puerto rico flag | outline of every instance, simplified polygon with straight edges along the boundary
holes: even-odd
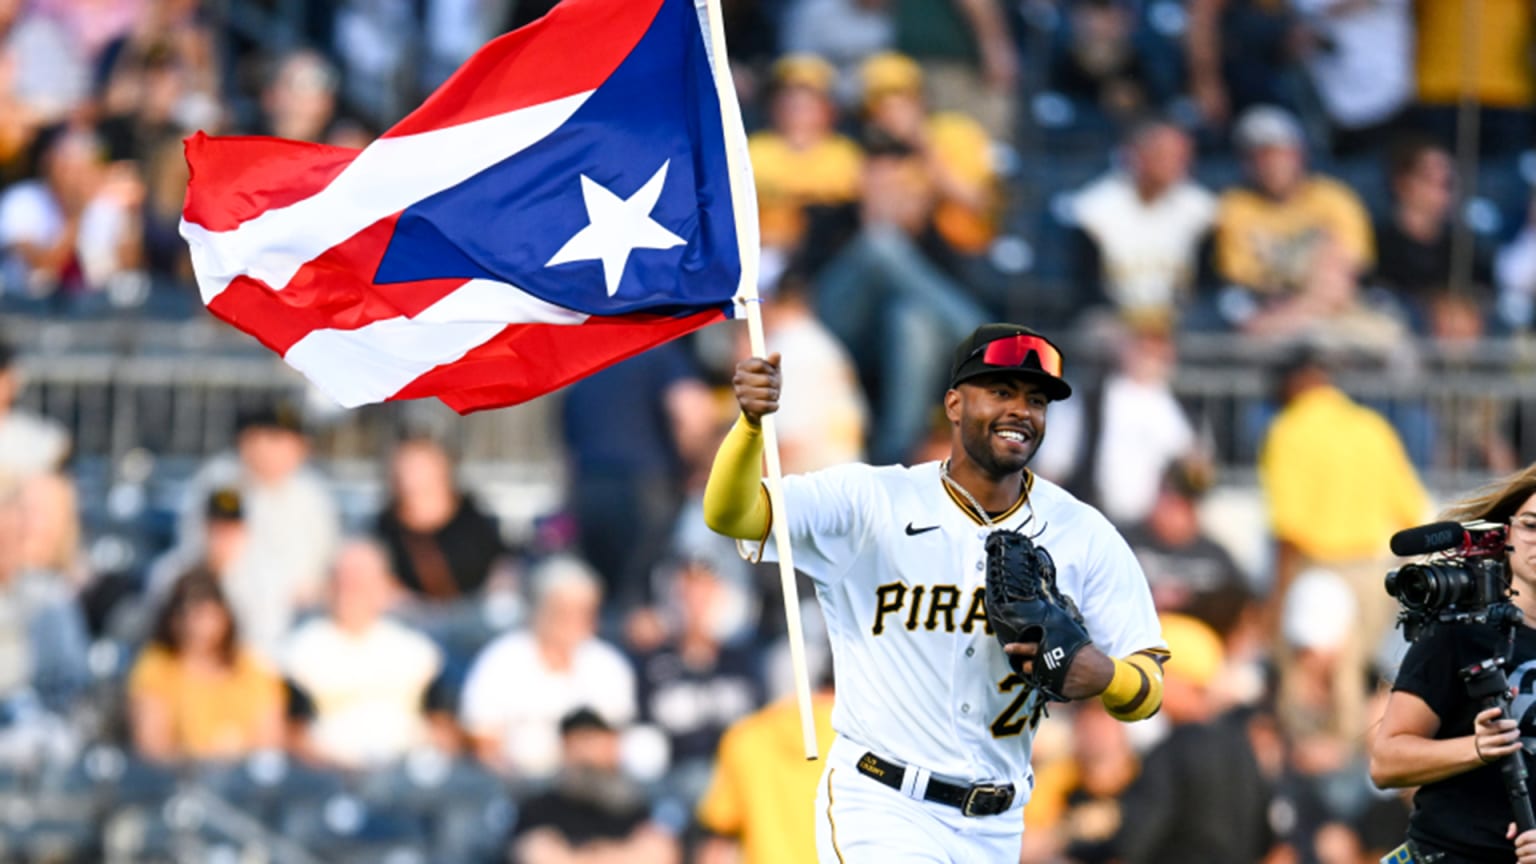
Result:
[[[185,146],[192,175],[181,220],[202,298],[213,314],[254,336],[344,406],[431,396],[462,412],[514,404],[541,395],[646,349],[732,315],[754,292],[758,238],[750,170],[718,21],[718,0],[565,0],[544,18],[488,43],[418,109],[362,151],[262,137],[190,137]]]

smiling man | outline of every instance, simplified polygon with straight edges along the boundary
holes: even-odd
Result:
[[[987,323],[957,347],[943,406],[952,429],[949,459],[909,467],[850,464],[784,479],[784,514],[772,513],[760,484],[761,417],[777,410],[781,388],[778,356],[743,360],[732,381],[742,415],[717,453],[704,497],[709,527],[773,558],[772,518],[786,518],[797,567],[814,581],[833,648],[837,698],[832,720],[836,732],[815,802],[820,861],[957,862],[1018,860],[1023,822],[1019,814],[1033,786],[1030,746],[1048,700],[1028,683],[1038,642],[998,643],[986,613],[987,537],[997,531],[1021,532],[1054,558],[1057,586],[1080,610],[1091,641],[1070,656],[1062,694],[1066,699],[1101,698],[1112,715],[1129,722],[1155,714],[1161,699],[1161,660],[1167,656],[1145,578],[1127,544],[1100,513],[1027,469],[1045,433],[1048,404],[1071,396],[1058,347],[1027,327]]]

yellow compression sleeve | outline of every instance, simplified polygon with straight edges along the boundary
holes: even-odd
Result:
[[[1108,712],[1117,719],[1127,722],[1145,719],[1155,714],[1161,706],[1163,687],[1162,667],[1159,658],[1147,653],[1138,653],[1124,659],[1113,657],[1114,671],[1111,682],[1100,697]]]
[[[750,424],[741,415],[722,442],[713,461],[703,498],[703,512],[706,524],[715,532],[738,539],[760,541],[766,538],[771,521],[771,511],[766,490],[762,485],[762,467],[763,445],[761,428]]]

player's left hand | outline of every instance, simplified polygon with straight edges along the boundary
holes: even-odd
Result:
[[[1109,684],[1114,674],[1113,661],[1094,645],[1088,644],[1078,651],[1069,664],[1063,695],[1072,700],[1092,698],[1102,693]],[[1023,658],[1022,671],[1025,676],[1032,674],[1033,662],[1039,647],[1039,642],[1017,642],[1004,645],[1005,654],[1015,658]]]
[[[1517,857],[1518,864],[1536,864],[1536,829],[1526,831],[1517,835],[1517,827],[1515,823],[1510,823],[1507,829],[1506,838],[1514,841],[1514,846]]]

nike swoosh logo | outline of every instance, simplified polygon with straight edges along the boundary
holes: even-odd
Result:
[[[935,525],[916,529],[910,521],[904,530],[908,536],[916,536],[931,531],[936,530],[941,526]]]

